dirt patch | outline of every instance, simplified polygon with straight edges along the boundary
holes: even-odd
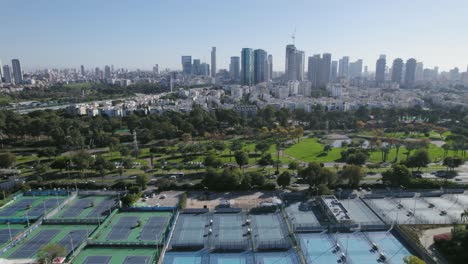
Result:
[[[255,207],[264,202],[272,202],[272,198],[278,197],[277,191],[263,192],[257,191],[259,192],[229,192],[225,193],[205,192],[189,192],[187,200],[187,208],[201,208],[205,207],[213,211],[220,203],[224,201],[228,201],[232,207],[241,208],[245,210],[248,210]]]

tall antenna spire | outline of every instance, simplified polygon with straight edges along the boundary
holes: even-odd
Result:
[[[294,31],[291,37],[293,41],[293,45],[295,45],[295,38],[296,32],[296,28],[295,26]]]

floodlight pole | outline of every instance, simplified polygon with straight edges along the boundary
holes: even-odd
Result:
[[[12,235],[10,226],[10,222],[7,222],[9,232],[10,240],[11,242],[12,240]]]
[[[71,244],[72,249],[72,253],[74,256],[75,252],[73,242],[72,235],[71,237],[72,232],[68,234],[70,235],[69,236]]]

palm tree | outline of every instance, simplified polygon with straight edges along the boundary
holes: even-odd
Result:
[[[461,216],[461,221],[464,223],[468,222],[468,210],[465,209],[464,212],[461,213],[460,218]]]

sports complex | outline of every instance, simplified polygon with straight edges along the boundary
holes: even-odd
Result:
[[[427,252],[412,241],[399,225],[433,225],[462,223],[460,215],[468,207],[468,193],[457,189],[449,189],[420,192],[412,192],[405,190],[390,190],[361,193],[352,192],[308,198],[304,196],[283,194],[280,205],[260,205],[249,210],[227,207],[221,207],[211,210],[204,208],[179,209],[175,207],[139,207],[119,208],[119,197],[126,194],[110,191],[79,192],[53,191],[32,191],[17,195],[13,200],[0,209],[0,258],[23,263],[33,263],[44,244],[57,244],[65,249],[67,255],[57,259],[57,263],[115,264],[122,263],[132,264],[147,263],[182,264],[232,264],[367,263],[402,263],[405,256],[416,255],[433,264]]]

